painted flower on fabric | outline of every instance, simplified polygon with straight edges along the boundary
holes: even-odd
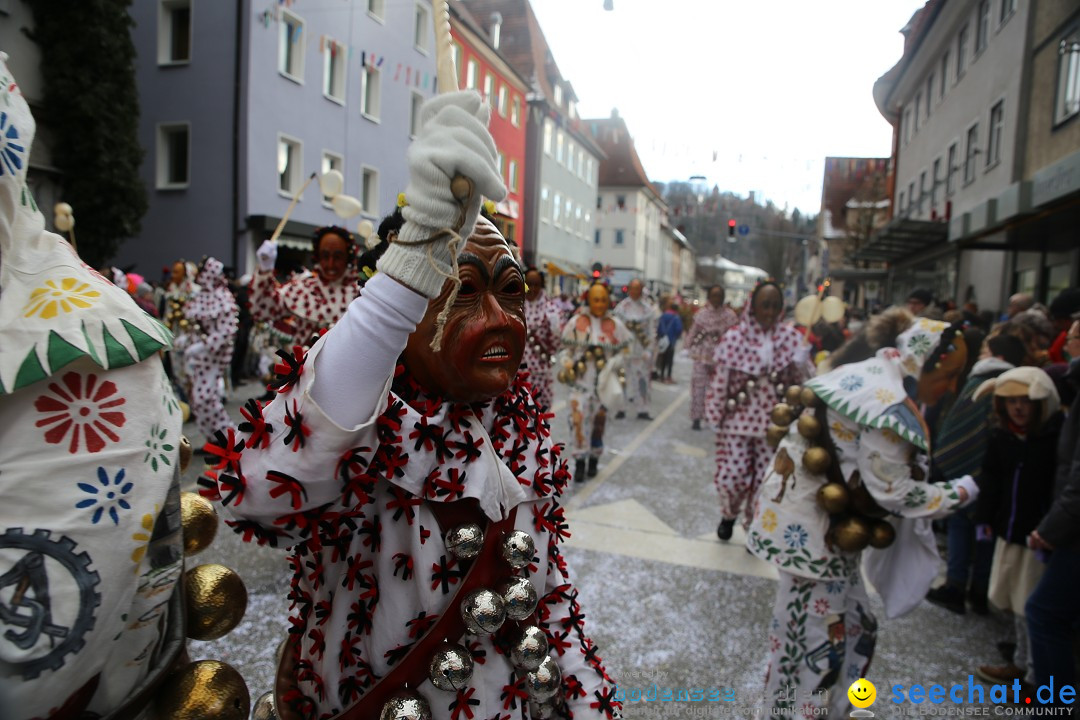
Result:
[[[892,405],[896,398],[894,393],[886,388],[878,388],[875,392],[875,398],[881,403],[885,405]]]
[[[140,523],[141,531],[132,534],[131,538],[138,544],[131,554],[131,559],[135,566],[135,571],[138,571],[139,564],[145,555],[147,551],[152,535],[156,514],[158,510],[158,506],[156,504],[154,513],[148,513],[143,515]]]
[[[26,151],[25,145],[20,139],[18,129],[13,125],[7,112],[0,112],[0,177],[7,173],[13,175],[22,169]]]
[[[133,483],[125,480],[126,473],[123,468],[119,469],[114,478],[110,479],[108,471],[102,467],[97,467],[97,484],[81,482],[77,483],[78,488],[89,496],[76,503],[76,509],[93,508],[92,523],[96,525],[106,513],[116,526],[120,523],[118,510],[130,510],[131,506],[125,497],[133,487]]]
[[[169,380],[167,375],[162,371],[162,384],[161,388],[163,405],[170,416],[179,411],[179,405],[178,400]]]
[[[937,510],[940,506],[942,502],[942,495],[939,494],[930,500],[930,501],[926,506],[926,510],[931,512]]]
[[[46,280],[44,286],[32,291],[29,300],[24,307],[24,317],[31,317],[38,315],[43,319],[50,319],[58,315],[61,311],[66,314],[76,309],[87,309],[102,295],[99,291],[92,289],[91,285],[71,277],[58,280]]]
[[[839,594],[843,592],[844,588],[843,582],[837,581],[830,581],[825,584],[826,589],[829,594]]]
[[[808,533],[800,524],[792,524],[787,526],[784,532],[784,539],[790,548],[803,548],[808,540]]]
[[[909,339],[907,345],[907,349],[913,354],[920,356],[924,355],[929,352],[932,346],[932,338],[927,334],[919,332],[912,335]]]
[[[824,616],[829,612],[830,606],[829,601],[825,598],[819,598],[814,603],[814,612],[819,615]]]
[[[850,442],[855,439],[856,436],[854,432],[850,431],[844,424],[839,421],[835,421],[829,426],[835,439],[845,442]]]
[[[111,381],[100,382],[98,376],[92,373],[84,376],[73,371],[63,374],[60,382],[49,382],[48,391],[35,399],[34,407],[43,416],[34,423],[38,428],[45,428],[44,440],[52,445],[68,441],[68,453],[75,454],[84,446],[87,452],[94,453],[101,451],[107,444],[119,442],[118,428],[123,427],[126,421],[125,414],[118,409],[127,401],[118,394],[117,386]]]
[[[868,374],[877,375],[881,375],[883,372],[883,368],[876,365],[871,366],[864,369]]]
[[[855,375],[848,375],[840,380],[840,385],[842,389],[848,392],[853,392],[861,389],[864,383],[863,379]]]
[[[763,512],[761,518],[761,525],[764,530],[771,533],[776,529],[778,523],[776,514],[773,510],[769,509]]]
[[[903,500],[904,506],[908,508],[913,508],[921,506],[927,501],[927,493],[922,487],[914,487],[904,496]]]
[[[781,643],[778,637],[774,635],[770,635],[769,640],[771,652],[776,652],[780,647]]]
[[[160,464],[166,466],[172,466],[168,455],[174,451],[175,446],[166,442],[167,429],[160,427],[155,422],[150,429],[150,437],[143,443],[147,447],[147,451],[144,457],[144,463],[148,462],[156,473]]]

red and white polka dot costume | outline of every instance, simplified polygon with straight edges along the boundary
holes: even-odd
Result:
[[[528,332],[528,338],[523,357],[522,368],[529,372],[529,380],[533,388],[533,394],[539,407],[545,411],[550,410],[552,403],[552,366],[551,359],[561,346],[559,312],[542,290],[535,300],[525,300],[525,314]]]
[[[714,372],[713,357],[719,342],[724,333],[738,322],[739,316],[730,308],[722,306],[718,309],[711,305],[707,305],[693,316],[693,324],[688,334],[685,345],[694,363],[691,385],[691,399],[690,416],[692,420],[700,420],[705,418],[705,399]]]
[[[357,273],[350,269],[336,282],[325,282],[317,272],[300,275],[283,284],[278,282],[272,271],[259,270],[254,274],[250,287],[250,309],[256,321],[272,323],[288,320],[295,329],[292,345],[309,346],[313,335],[332,326],[343,316],[349,304],[357,295]]]
[[[184,315],[192,325],[188,333],[190,342],[183,351],[187,373],[191,383],[190,401],[193,414],[201,431],[208,437],[233,425],[224,407],[219,385],[230,364],[238,325],[238,308],[233,296],[226,286],[222,263],[214,258],[207,258],[197,278],[199,289],[184,305]]]

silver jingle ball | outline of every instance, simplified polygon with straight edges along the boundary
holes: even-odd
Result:
[[[447,550],[457,557],[463,559],[470,559],[476,557],[482,549],[484,541],[484,535],[482,530],[475,522],[451,528],[446,534],[445,543]]]
[[[498,591],[504,601],[506,614],[509,619],[518,621],[523,620],[533,613],[538,603],[538,595],[531,581],[527,578],[514,578],[503,583],[499,586]]]
[[[748,380],[746,383],[746,389],[748,392],[752,392],[756,389],[757,385],[754,380]]]
[[[538,669],[527,673],[525,677],[525,687],[531,699],[538,701],[543,701],[553,697],[559,690],[561,686],[561,673],[556,663],[550,656],[546,656]]]
[[[460,608],[462,618],[469,632],[475,634],[494,633],[502,626],[506,619],[505,607],[502,597],[488,589],[482,589],[470,593],[463,601]]]
[[[278,718],[273,691],[268,691],[258,697],[252,707],[251,714],[251,720],[278,720]]]
[[[556,717],[557,708],[554,704],[544,703],[537,703],[531,700],[529,703],[529,716],[534,720],[547,720]]]
[[[776,372],[772,372],[769,376],[770,382],[775,383],[777,383],[779,378],[779,374]]]
[[[436,649],[429,665],[429,676],[433,685],[440,690],[451,692],[463,689],[467,686],[472,676],[474,664],[470,653],[461,646],[445,642]]]
[[[728,411],[734,411],[738,405],[735,399],[731,398],[726,401],[725,406]]]
[[[776,394],[782,398],[784,397],[786,391],[786,387],[781,383],[777,383],[776,387],[775,385]]]
[[[737,402],[741,405],[745,405],[749,401],[749,397],[746,392],[740,391],[736,397]]]
[[[501,551],[502,557],[512,568],[519,569],[524,567],[532,561],[535,551],[535,546],[532,537],[527,533],[516,529],[503,539]]]
[[[520,636],[510,649],[510,658],[514,666],[522,670],[529,671],[537,670],[548,655],[549,645],[546,637],[541,629],[533,624],[523,628]]]
[[[380,713],[379,720],[431,720],[432,716],[429,704],[422,696],[410,689],[401,690],[385,703]]]

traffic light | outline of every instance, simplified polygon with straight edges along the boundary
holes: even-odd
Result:
[[[598,262],[592,265],[592,278],[595,280],[600,280],[603,269],[603,265]]]
[[[732,218],[728,220],[728,238],[734,238],[736,229],[736,220]]]

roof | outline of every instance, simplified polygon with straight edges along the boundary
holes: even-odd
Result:
[[[527,92],[530,87],[530,83],[528,78],[520,73],[515,65],[507,60],[501,51],[493,47],[489,30],[484,24],[480,23],[461,0],[449,0],[448,4],[452,21],[455,20],[477,37],[487,51],[501,60],[507,74],[512,74],[513,78],[523,85]],[[500,49],[502,44],[500,40]]]
[[[944,5],[945,0],[927,0],[924,6],[916,12],[901,31],[905,37],[904,51],[901,59],[875,82],[873,89],[873,96],[880,113],[891,123],[896,123],[899,115],[898,109],[891,107],[892,92],[917,53],[929,31]]]
[[[919,220],[897,217],[875,233],[867,244],[857,250],[853,256],[854,260],[882,261],[892,263],[917,254],[935,245],[945,244],[948,237],[948,224],[941,222]]]
[[[587,119],[582,121],[606,156],[601,162],[599,167],[598,182],[599,187],[642,187],[659,200],[660,197],[651,183],[636,151],[634,143],[624,120],[616,115],[606,119]]]

